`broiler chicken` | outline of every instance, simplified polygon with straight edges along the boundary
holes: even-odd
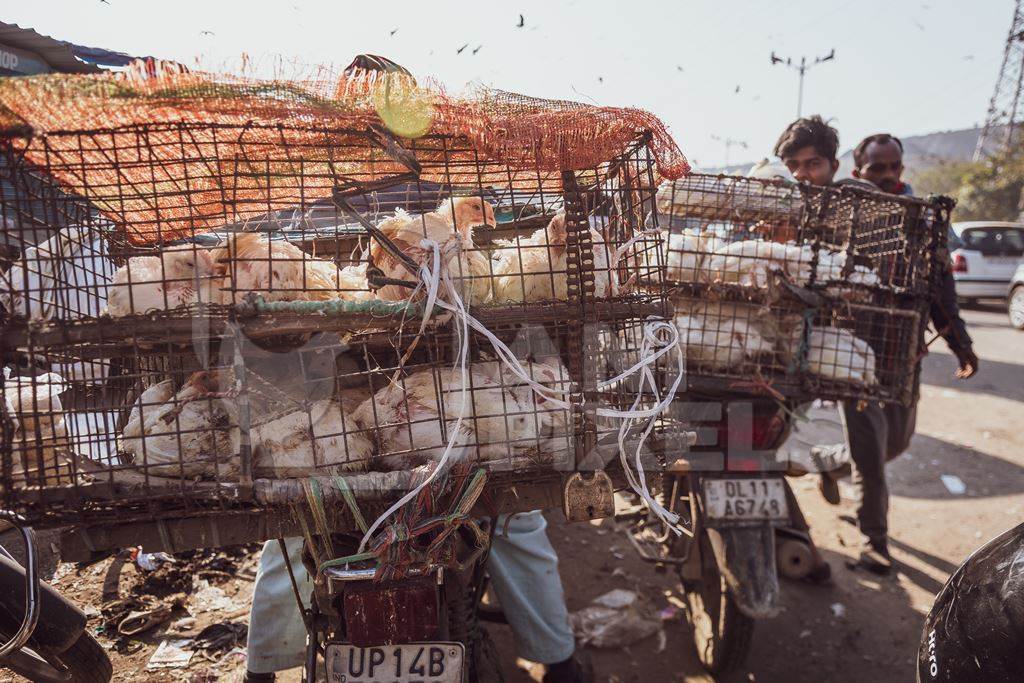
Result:
[[[717,248],[702,263],[702,274],[708,282],[736,283],[745,286],[765,288],[770,280],[770,273],[777,271],[794,275],[800,266],[802,253],[801,248],[791,244],[760,240],[744,240],[726,244]]]
[[[845,329],[828,327],[813,327],[810,332],[808,343],[807,360],[808,370],[812,373],[828,379],[852,382],[865,385],[872,385],[876,383],[876,361],[874,352],[868,344]]]
[[[667,233],[664,238],[667,249],[666,259],[667,269],[666,275],[669,280],[682,283],[691,283],[700,281],[705,278],[702,264],[709,254],[721,246],[721,239],[712,233],[686,229],[677,233]]]
[[[740,366],[746,361],[756,359],[759,355],[773,353],[774,347],[762,333],[757,322],[756,309],[752,306],[740,304],[717,303],[696,306],[689,312],[676,313],[675,323],[686,350],[687,359],[719,369],[730,369]]]
[[[496,251],[494,298],[496,302],[532,302],[550,300],[564,300],[568,297],[567,284],[567,234],[565,213],[561,212],[556,214],[545,228],[536,231],[529,237],[501,243]],[[618,294],[617,275],[611,271],[611,255],[600,233],[589,227],[594,261],[593,269],[595,294],[596,298],[606,298]]]
[[[167,310],[199,302],[210,304],[220,302],[219,280],[211,253],[204,249],[190,245],[168,248],[158,256],[129,257],[127,264],[116,270],[107,298],[107,311],[113,318],[144,313],[154,310]]]
[[[5,384],[3,394],[6,409],[14,424],[11,453],[12,461],[12,478],[15,484],[26,483],[37,485],[57,483],[69,474],[66,467],[67,463],[61,453],[69,449],[65,416],[59,395],[69,388],[62,377],[54,372],[34,377],[12,377],[10,369],[4,367]]]
[[[537,443],[539,437],[538,426],[523,395],[506,389],[472,366],[468,370],[464,407],[461,370],[448,368],[437,371],[423,370],[411,374],[402,381],[379,390],[355,411],[354,418],[363,427],[376,429],[380,456],[374,463],[386,469],[405,469],[442,457],[450,438],[453,442],[451,462],[473,458],[476,450],[482,462],[507,457],[517,444]],[[463,418],[457,432],[453,435],[460,413]]]
[[[367,468],[373,453],[373,444],[367,433],[360,430],[353,416],[345,414],[342,403],[326,399],[314,402],[306,409],[301,409],[254,426],[251,433],[253,445],[257,445],[254,469],[276,477],[306,476],[314,472],[321,474],[333,474],[350,471],[361,471]]]
[[[381,222],[377,227],[400,251],[418,265],[432,265],[432,252],[420,244],[426,239],[436,242],[442,251],[441,266],[451,277],[466,305],[479,305],[487,302],[491,296],[490,260],[473,246],[472,233],[474,226],[495,226],[494,210],[490,203],[477,197],[456,197],[442,201],[435,211],[424,214],[410,214],[400,209],[396,210],[395,215]],[[370,258],[387,278],[417,282],[419,277],[409,272],[401,262],[374,239],[370,246]],[[405,301],[413,290],[399,285],[385,285],[376,295],[383,300]]]
[[[231,372],[225,371],[202,371],[193,374],[176,393],[172,381],[166,380],[148,388],[135,403],[121,435],[121,449],[135,465],[156,476],[213,477],[223,478],[237,475],[239,463],[236,457],[241,447],[236,402],[229,398],[215,398],[208,395],[229,389]]]
[[[485,361],[474,364],[474,368],[488,378],[517,396],[516,404],[528,406],[527,418],[536,422],[538,441],[525,440],[512,444],[515,450],[534,449],[548,455],[567,449],[566,437],[569,421],[569,411],[557,406],[544,395],[537,392],[525,382],[506,365],[498,361]],[[563,393],[569,389],[570,379],[568,370],[556,356],[542,359],[519,361],[532,381],[557,391],[551,393],[553,399],[567,400],[567,394]]]
[[[248,293],[257,293],[267,301],[321,301],[347,298],[347,287],[351,286],[356,297],[366,288],[343,273],[334,262],[315,258],[285,240],[269,240],[256,233],[240,233],[229,236],[227,244],[213,251],[213,258],[222,272],[227,289],[224,293],[225,303],[239,303]]]

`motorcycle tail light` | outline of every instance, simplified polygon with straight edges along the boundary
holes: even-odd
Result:
[[[343,600],[347,639],[355,646],[364,647],[399,644],[428,640],[432,638],[438,629],[438,590],[436,578],[432,575],[389,582],[356,582],[346,586]]]

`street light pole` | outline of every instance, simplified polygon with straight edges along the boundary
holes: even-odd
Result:
[[[815,58],[814,62],[808,64],[806,56],[801,57],[799,64],[794,63],[792,59],[788,57],[784,59],[776,55],[774,51],[771,54],[771,65],[781,64],[794,69],[798,72],[799,77],[797,118],[801,118],[802,110],[803,94],[805,74],[811,67],[834,59],[835,55],[834,47],[828,55]]]

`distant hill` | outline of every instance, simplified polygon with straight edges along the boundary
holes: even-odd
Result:
[[[912,171],[928,167],[940,163],[954,161],[966,161],[972,159],[981,128],[966,129],[937,132],[901,138],[905,152],[904,162],[906,167]],[[754,160],[746,163],[700,170],[704,172],[717,173],[744,174],[753,164]],[[840,155],[840,168],[836,177],[849,177],[853,167],[852,148]]]

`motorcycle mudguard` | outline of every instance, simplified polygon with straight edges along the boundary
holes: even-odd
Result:
[[[86,616],[79,608],[64,598],[48,583],[40,581],[40,610],[38,623],[27,645],[31,647],[58,653],[65,651],[79,638],[86,625]],[[23,567],[0,553],[0,632],[5,640],[20,627],[25,608],[25,571]]]
[[[777,576],[774,529],[768,524],[754,526],[705,528],[718,566],[741,612],[750,618],[758,619],[771,618],[779,613],[779,585]]]

